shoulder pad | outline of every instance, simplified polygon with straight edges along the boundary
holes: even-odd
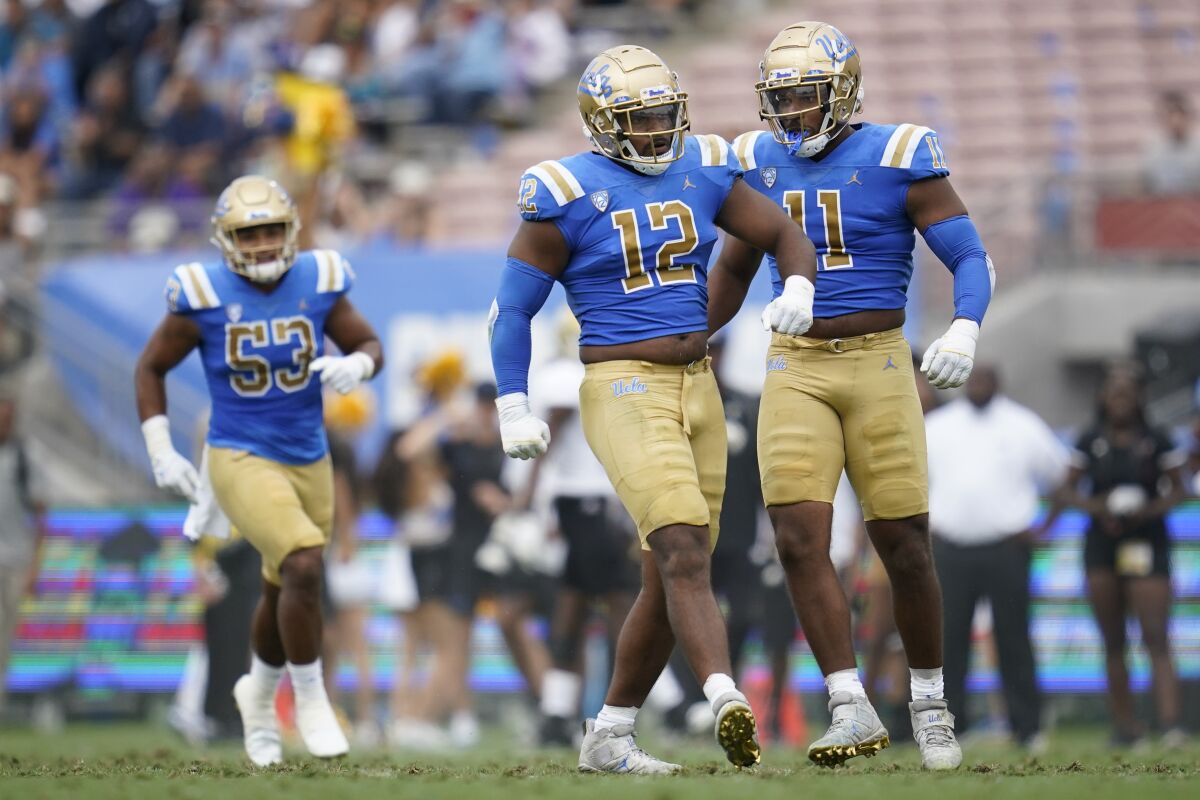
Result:
[[[583,187],[572,171],[558,160],[547,160],[528,168],[522,178],[518,205],[522,215],[528,219],[538,219],[558,215],[553,210],[567,205],[585,194]]]
[[[949,174],[936,132],[927,127],[910,124],[901,124],[895,128],[888,140],[879,163],[880,166],[940,174]]]
[[[166,300],[171,313],[185,313],[220,307],[221,301],[204,265],[198,261],[176,267],[167,282],[165,290]]]
[[[729,151],[729,145],[722,137],[716,134],[697,134],[693,136],[699,148],[702,167],[723,166],[728,165]]]
[[[317,269],[316,292],[321,293],[342,293],[349,290],[355,276],[347,261],[337,251],[325,249],[311,250]]]
[[[757,167],[755,151],[759,138],[766,131],[758,130],[745,132],[734,139],[732,147],[740,166],[744,170],[751,170]]]

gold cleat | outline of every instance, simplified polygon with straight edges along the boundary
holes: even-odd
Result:
[[[756,766],[761,760],[761,750],[757,737],[756,720],[750,707],[744,699],[730,699],[722,706],[717,716],[716,729],[716,738],[731,763],[739,769]]]
[[[819,766],[833,768],[840,766],[851,758],[858,756],[872,757],[882,750],[890,746],[890,738],[887,734],[882,737],[871,741],[848,745],[836,745],[810,748],[808,756],[813,763]]]

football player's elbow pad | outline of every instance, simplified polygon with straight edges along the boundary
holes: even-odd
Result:
[[[528,374],[531,352],[531,317],[541,309],[553,286],[554,279],[542,271],[518,259],[509,257],[502,273],[500,285],[489,318],[489,335],[493,365],[499,395],[515,392],[527,393]]]
[[[959,215],[930,225],[923,235],[932,252],[944,263],[954,276],[955,317],[967,318],[981,324],[994,289],[995,281],[994,268],[972,221],[965,215]]]

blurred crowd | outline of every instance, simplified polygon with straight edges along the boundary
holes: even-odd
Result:
[[[627,3],[566,0],[108,0],[100,2],[6,0],[0,28],[0,172],[14,180],[18,235],[36,235],[45,224],[36,211],[46,199],[109,200],[108,226],[114,245],[152,251],[165,242],[187,243],[205,240],[209,198],[236,175],[257,170],[278,178],[302,201],[326,168],[355,159],[378,176],[378,156],[400,148],[406,125],[442,125],[462,130],[467,145],[485,155],[495,146],[498,128],[524,125],[538,93],[576,68],[571,42],[587,33],[597,7],[620,7]],[[648,5],[669,11],[686,4],[677,0],[656,0]],[[393,183],[412,185],[411,170],[391,176]]]

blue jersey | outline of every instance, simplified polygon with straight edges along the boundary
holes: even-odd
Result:
[[[686,136],[684,154],[660,176],[644,176],[598,153],[586,152],[556,161],[544,161],[530,168],[521,180],[518,204],[522,218],[532,221],[550,220],[559,228],[570,249],[570,259],[559,280],[563,283],[571,309],[581,325],[581,345],[612,345],[707,329],[707,267],[718,234],[714,221],[735,181],[742,175],[726,142],[717,135]]]
[[[200,328],[200,351],[213,407],[207,440],[213,446],[244,450],[259,456],[287,464],[308,464],[324,456],[328,447],[323,421],[321,382],[309,373],[308,364],[323,353],[325,321],[336,300],[350,289],[354,276],[348,264],[334,250],[303,251],[273,290],[266,294],[219,262],[186,264],[175,269],[165,288],[169,311],[193,318]]]
[[[935,132],[922,126],[860,124],[853,134],[820,161],[794,156],[768,132],[752,131],[739,136],[732,145],[748,184],[781,205],[802,226],[819,253],[813,316],[827,318],[868,310],[904,308],[913,268],[914,227],[905,210],[909,186],[915,181],[950,174]],[[783,289],[774,258],[767,256],[776,297]]]

